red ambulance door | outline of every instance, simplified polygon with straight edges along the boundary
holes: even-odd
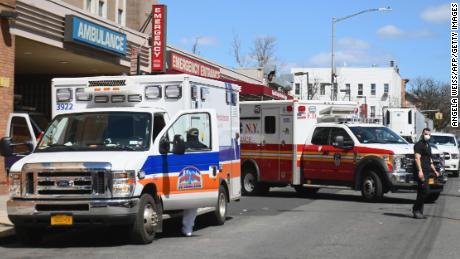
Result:
[[[260,151],[262,160],[261,163],[258,163],[260,171],[260,180],[265,181],[272,182],[279,181],[280,177],[279,172],[280,138],[279,119],[280,121],[279,111],[279,107],[268,107],[266,108],[262,108],[261,115],[262,113],[262,136],[260,146]]]

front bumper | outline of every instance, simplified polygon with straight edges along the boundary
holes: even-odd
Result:
[[[398,172],[389,173],[388,175],[392,185],[392,189],[394,190],[401,189],[416,189],[417,187],[417,182],[415,178],[414,180],[414,176],[413,172],[402,171],[398,171]],[[436,179],[434,185],[430,185],[432,190],[434,191],[439,190],[440,192],[443,188],[443,186],[447,181],[447,175],[445,170],[444,169],[440,169],[439,171],[441,175],[441,176]]]
[[[79,226],[83,225],[90,226],[113,225],[123,225],[133,223],[139,208],[139,198],[131,198],[127,199],[115,199],[83,200],[49,200],[15,199],[11,199],[7,201],[8,218],[16,225],[46,226],[50,226],[52,215],[60,214],[71,215],[73,219],[73,226]]]

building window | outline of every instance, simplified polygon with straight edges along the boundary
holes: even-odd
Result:
[[[351,86],[350,84],[346,84],[346,90],[345,88],[346,92],[346,96],[350,96]]]
[[[307,90],[308,92],[307,99],[311,100],[313,97],[313,93],[314,95],[313,90],[313,84],[308,84],[308,90]]]
[[[375,106],[370,106],[370,117],[373,118],[375,117]]]
[[[321,83],[320,86],[320,95],[325,95],[326,93],[326,83]]]
[[[300,83],[295,83],[295,95],[300,95]]]
[[[389,92],[389,85],[390,84],[386,83],[384,85],[384,94],[388,94]]]
[[[363,94],[363,84],[358,84],[358,96],[362,96]]]
[[[124,23],[124,13],[122,9],[118,9],[117,22],[118,24],[123,25]]]
[[[376,95],[376,84],[371,84],[371,95]]]
[[[106,8],[105,1],[99,1],[98,4],[98,15],[102,17],[106,18]]]
[[[92,11],[92,0],[86,0],[86,10],[90,12]]]

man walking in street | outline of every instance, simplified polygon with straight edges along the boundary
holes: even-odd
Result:
[[[433,163],[431,149],[429,142],[431,135],[431,131],[429,128],[425,128],[423,131],[420,139],[414,146],[415,159],[417,172],[415,176],[416,176],[418,184],[417,189],[417,197],[415,202],[413,206],[413,214],[414,218],[419,219],[425,218],[424,214],[423,216],[424,202],[425,198],[429,195],[430,191],[428,181],[431,174],[436,174],[436,178],[440,175],[437,171]]]

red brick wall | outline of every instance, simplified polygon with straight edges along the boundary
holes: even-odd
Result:
[[[14,71],[15,49],[15,40],[14,35],[10,34],[9,29],[9,23],[11,22],[6,19],[0,19],[0,78],[9,78],[9,87],[0,87],[0,137],[5,136],[5,132],[8,115],[13,111],[14,91]],[[2,0],[0,4],[0,11],[3,10],[14,11],[16,0]],[[3,157],[0,157],[0,184],[5,183],[6,181],[6,173],[4,169],[4,161]]]

